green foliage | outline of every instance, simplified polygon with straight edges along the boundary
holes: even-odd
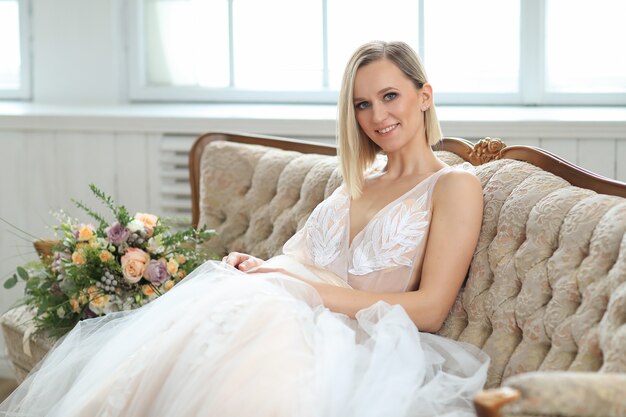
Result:
[[[26,281],[27,280],[29,279],[29,275],[26,270],[22,267],[17,267],[17,273],[20,278]]]
[[[89,208],[83,203],[79,201],[75,200],[72,199],[72,202],[79,208],[80,208],[99,223],[99,230],[100,230],[104,231],[108,225],[106,219],[96,212],[95,212]]]
[[[18,280],[17,276],[14,274],[4,282],[4,288],[9,289],[13,288],[16,284],[17,284]]]

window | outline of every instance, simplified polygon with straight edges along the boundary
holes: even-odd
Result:
[[[11,0],[0,0],[0,58],[0,98],[13,99],[23,99],[29,97],[29,88],[27,42],[27,35],[28,31],[27,24],[27,9],[25,1]]]
[[[354,48],[370,39],[401,39],[413,46],[422,56],[440,104],[626,104],[626,54],[621,52],[626,28],[621,22],[626,15],[626,2],[619,0],[597,0],[590,8],[588,2],[580,0],[386,0],[220,0],[135,0],[131,23],[132,33],[131,99],[180,101],[335,102],[344,65]]]
[[[570,96],[570,99],[580,102],[584,100],[584,96],[595,94],[599,97],[621,96],[622,100],[616,101],[625,104],[623,99],[626,94],[626,55],[624,43],[626,39],[626,26],[624,22],[626,15],[626,2],[618,0],[597,0],[590,8],[588,2],[580,0],[547,0],[545,44],[546,52],[546,71],[545,75],[546,93],[549,97],[557,98]]]

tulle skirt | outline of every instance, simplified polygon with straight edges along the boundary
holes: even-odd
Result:
[[[256,416],[316,417],[381,416],[473,416],[472,396],[484,385],[489,357],[473,346],[418,331],[402,307],[380,302],[359,312],[355,320],[328,310],[310,285],[280,273],[245,274],[223,263],[208,261],[168,293],[138,310],[82,321],[58,344],[8,399],[0,405],[0,416]]]

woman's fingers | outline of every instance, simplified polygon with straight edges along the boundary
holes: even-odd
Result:
[[[238,265],[238,269],[242,271],[244,271],[250,268],[251,266],[251,258],[249,258],[243,261]]]
[[[249,255],[236,252],[231,252],[225,257],[223,259],[224,262],[234,267],[236,267],[244,261],[249,257]]]
[[[223,262],[224,262],[242,271],[246,271],[263,263],[263,260],[259,259],[247,254],[235,252],[232,252],[223,258]]]
[[[250,256],[239,265],[239,269],[242,271],[247,271],[258,266],[262,264],[263,262],[262,260],[251,256]]]

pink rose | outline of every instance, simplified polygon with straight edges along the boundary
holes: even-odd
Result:
[[[129,248],[124,256],[121,257],[122,272],[125,279],[131,283],[136,283],[141,279],[150,260],[150,256],[142,250],[137,248]]]

